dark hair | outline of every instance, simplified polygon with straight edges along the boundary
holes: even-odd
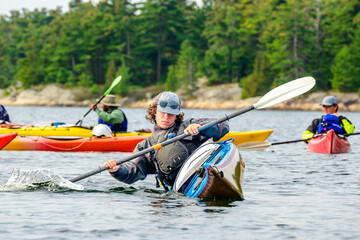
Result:
[[[147,110],[147,116],[146,114],[145,119],[149,120],[152,123],[156,124],[156,116],[155,116],[157,109],[157,105],[155,102],[150,104]],[[183,121],[184,112],[180,112],[180,114],[176,116],[175,123],[176,124],[178,125],[182,123]]]

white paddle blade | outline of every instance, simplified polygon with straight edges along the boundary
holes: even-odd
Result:
[[[273,89],[262,97],[257,103],[253,105],[255,109],[260,109],[268,107],[287,100],[300,95],[307,92],[308,91],[312,88],[313,88],[316,82],[314,78],[312,77],[304,77],[289,82],[279,86]]]
[[[237,148],[241,151],[262,151],[266,149],[271,146],[271,143],[269,142],[247,142],[249,143],[244,143],[237,146]]]

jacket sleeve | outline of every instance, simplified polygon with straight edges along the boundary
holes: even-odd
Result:
[[[320,122],[321,122],[321,118],[317,118],[313,120],[311,124],[310,124],[306,130],[314,134],[318,133],[317,132],[317,129]]]
[[[122,123],[124,120],[124,116],[122,112],[118,109],[115,110],[110,113],[104,112],[106,111],[101,110],[98,108],[96,108],[95,111],[100,118],[106,122],[111,124]]]
[[[347,134],[350,134],[354,132],[355,128],[355,127],[346,117],[342,116],[342,120],[341,120],[343,127]]]
[[[228,122],[225,121],[210,127],[200,132],[199,134],[207,138],[213,138],[214,141],[218,141],[219,140],[229,132],[230,128]],[[201,126],[206,124],[216,119],[211,119],[203,118],[201,119],[191,119],[190,121],[191,125],[193,123],[197,123],[201,125]]]
[[[120,181],[129,184],[131,184],[139,180],[144,180],[148,174],[155,174],[155,167],[153,162],[154,156],[154,151],[145,155],[136,158],[122,164],[117,172],[111,173],[110,172],[111,176]],[[140,151],[149,147],[151,147],[150,142],[151,136],[139,143],[133,153]]]
[[[320,122],[321,122],[321,118],[317,118],[312,121],[312,122],[304,132],[302,136],[302,139],[308,139],[313,137],[317,132],[317,128]]]
[[[303,134],[302,139],[304,140],[312,138],[315,134],[314,133],[309,131],[310,130],[306,130]]]

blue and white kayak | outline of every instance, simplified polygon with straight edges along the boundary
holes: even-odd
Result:
[[[181,193],[189,197],[198,198],[239,198],[243,200],[242,182],[245,165],[237,148],[230,140],[216,143],[208,141],[201,145],[186,161],[183,165],[178,174],[174,184],[173,190],[178,193]]]

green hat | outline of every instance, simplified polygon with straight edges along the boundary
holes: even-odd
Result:
[[[115,99],[115,95],[110,94],[106,96],[101,100],[100,104],[103,104],[107,106],[121,106],[120,104],[116,103]]]

